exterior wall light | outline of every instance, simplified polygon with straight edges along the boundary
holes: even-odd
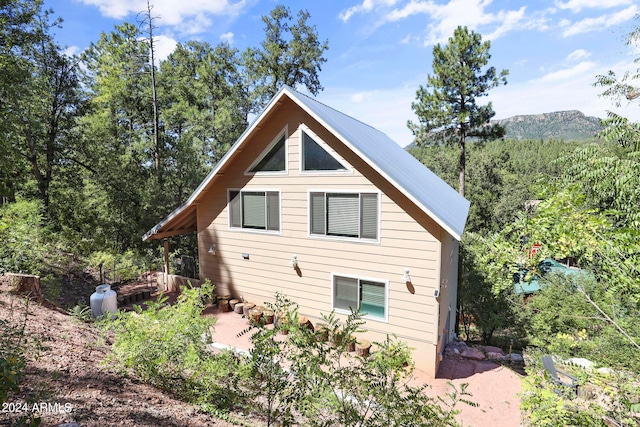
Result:
[[[403,276],[403,280],[406,282],[411,282],[411,278],[409,274],[410,273],[410,269],[407,267],[405,267]]]
[[[294,254],[291,259],[289,263],[292,268],[294,269],[298,268],[298,262],[297,255]]]
[[[211,255],[216,255],[216,244],[212,244],[208,250],[208,253]]]

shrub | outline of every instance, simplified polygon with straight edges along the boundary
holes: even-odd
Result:
[[[455,406],[462,401],[469,403],[464,387],[436,400],[425,395],[425,386],[410,386],[408,381],[413,371],[409,348],[403,343],[391,337],[376,345],[378,350],[366,358],[349,354],[349,346],[363,331],[361,313],[351,313],[343,322],[333,313],[323,316],[324,330],[316,332],[306,326],[299,326],[297,306],[279,294],[274,308],[287,318],[287,322],[278,322],[273,329],[258,323],[250,336],[254,347],[251,359],[253,390],[264,404],[268,424],[323,426],[348,425],[386,426],[455,426]],[[287,328],[286,339],[276,338],[282,328]]]
[[[28,357],[37,357],[41,348],[39,339],[27,335],[25,330],[28,312],[29,299],[25,298],[24,303],[12,304],[9,317],[5,319],[0,319],[0,404],[6,402],[10,394],[18,391],[18,387],[21,379],[24,375]]]
[[[214,323],[213,319],[201,316],[203,305],[203,299],[209,298],[213,291],[213,286],[208,280],[199,288],[185,288],[175,304],[166,305],[166,297],[159,297],[157,301],[148,303],[148,308],[143,312],[139,307],[133,312],[119,312],[115,320],[105,322],[106,329],[113,331],[115,335],[111,354],[123,367],[132,369],[141,379],[155,386],[172,392],[189,402],[203,404],[212,403],[222,410],[232,407],[238,398],[233,385],[238,379],[238,372],[242,371],[237,358],[232,353],[224,353],[214,356],[207,351],[203,338],[210,333],[209,329]]]
[[[133,250],[127,250],[123,254],[103,251],[97,251],[92,253],[89,258],[89,262],[92,267],[98,269],[102,266],[105,274],[109,274],[112,281],[124,281],[134,279],[140,275],[145,269],[144,263],[140,260],[138,255]]]
[[[43,264],[45,253],[41,211],[41,203],[34,201],[19,201],[3,205],[0,209],[0,254],[0,274],[6,272],[12,272],[34,274],[39,274]]]
[[[521,394],[521,408],[526,425],[538,427],[554,427],[560,425],[586,427],[612,425],[627,426],[638,425],[640,421],[638,414],[640,407],[640,379],[628,373],[604,373],[583,371],[579,372],[580,382],[578,397],[568,388],[564,392],[550,382],[547,375],[537,362],[541,357],[541,353],[534,351],[531,364],[527,367],[527,376],[523,380],[523,390]]]

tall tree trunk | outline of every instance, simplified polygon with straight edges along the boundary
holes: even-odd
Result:
[[[147,0],[146,20],[148,24],[148,28],[150,52],[150,66],[152,90],[153,125],[154,162],[159,185],[161,189],[163,185],[163,178],[160,166],[160,157],[159,122],[158,103],[156,77],[155,68],[155,51],[153,33],[153,18],[151,15],[152,6],[149,0]]]
[[[466,158],[466,151],[465,136],[463,135],[459,143],[460,150],[459,163],[459,192],[463,197],[465,194],[465,180]]]

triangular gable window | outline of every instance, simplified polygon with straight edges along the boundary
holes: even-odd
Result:
[[[302,130],[302,171],[346,171],[347,169],[344,165],[329,153],[317,142],[305,132]]]
[[[249,173],[270,172],[282,172],[286,171],[286,136],[284,132],[271,147],[269,147],[265,152],[262,158],[249,169]]]

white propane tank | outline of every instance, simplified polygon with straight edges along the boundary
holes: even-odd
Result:
[[[96,319],[107,312],[114,313],[117,311],[117,295],[115,291],[111,290],[110,285],[106,284],[96,286],[96,292],[91,295],[90,300],[90,305],[92,314]]]

